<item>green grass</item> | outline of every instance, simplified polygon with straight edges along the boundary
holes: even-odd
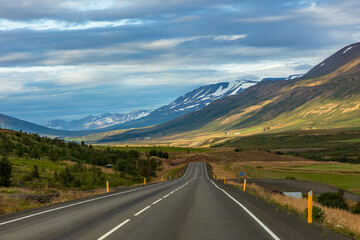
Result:
[[[282,149],[286,149],[286,153],[300,156],[314,160],[327,161],[335,161],[353,163],[360,163],[360,141],[356,141],[360,138],[360,131],[352,129],[332,129],[328,130],[303,130],[289,131],[277,133],[267,133],[241,137],[231,140],[216,146],[232,147],[236,147],[243,150],[254,150],[258,149],[267,150],[273,150],[277,151]],[[297,151],[297,149],[301,149],[301,151]]]
[[[169,176],[175,176],[180,169],[181,168],[173,168],[175,169],[171,169],[169,173]]]
[[[17,189],[2,189],[1,188],[0,193],[7,194],[19,194],[26,193]]]
[[[149,152],[150,150],[165,151],[169,153],[174,152],[185,152],[189,151],[190,153],[193,152],[203,152],[212,151],[212,149],[204,148],[195,148],[175,147],[160,147],[162,146],[156,147],[138,147],[132,146],[126,147],[108,146],[112,149],[115,150],[126,151],[135,150],[141,152]],[[108,147],[106,146],[96,146],[96,148],[100,148],[104,149]]]
[[[304,166],[298,167],[287,168],[285,169],[296,170],[301,170],[320,171],[324,171],[343,172],[360,172],[360,165],[358,164],[317,164],[315,165]]]
[[[54,162],[47,160],[35,160],[23,158],[12,158],[11,161],[16,168],[19,169],[25,170],[28,169],[32,169],[33,166],[36,165],[40,168],[39,169],[45,168],[46,170],[53,171],[59,171],[66,167],[64,166],[69,166],[65,163],[60,161]]]
[[[341,140],[337,142],[342,142],[346,143],[347,142],[352,143],[356,143],[360,142],[360,138],[356,138],[358,139],[355,139]]]

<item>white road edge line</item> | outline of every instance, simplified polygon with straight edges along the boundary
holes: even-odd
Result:
[[[162,200],[162,198],[161,198],[156,201],[152,203],[154,205]]]
[[[164,198],[165,198],[169,196],[169,194],[168,194],[163,197]]]
[[[47,213],[55,211],[74,206],[89,202],[111,197],[128,193],[145,189],[153,187],[159,185],[167,183],[171,183],[172,182],[164,181],[166,182],[162,182],[158,183],[148,186],[140,188],[130,190],[122,192],[104,196],[87,200],[84,201],[71,204],[56,208],[40,212],[11,220],[4,222],[0,223],[0,226],[3,225],[18,221]],[[185,174],[180,178],[176,180],[179,180],[185,177],[192,163],[192,161],[187,168]]]
[[[135,214],[134,215],[134,216],[138,216],[139,215],[143,212],[150,208],[152,206],[150,205],[146,207]]]
[[[264,230],[276,240],[280,240],[280,238],[279,238],[264,224],[251,212],[243,205],[234,198],[224,190],[216,185],[212,180],[210,180],[215,186],[217,188],[222,191],[231,199],[235,202],[253,218]]]
[[[96,240],[102,240],[109,236],[111,234],[118,229],[123,226],[131,220],[129,219],[126,220],[111,230]]]
[[[206,166],[206,163],[204,162],[205,171],[207,178],[208,179],[209,179]]]

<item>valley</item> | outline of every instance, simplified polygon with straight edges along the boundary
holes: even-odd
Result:
[[[131,1],[19,0],[0,3],[0,239],[13,240],[64,239],[151,239],[196,240],[200,239],[337,240],[360,240],[360,20],[360,2],[352,0],[292,1],[186,1]]]

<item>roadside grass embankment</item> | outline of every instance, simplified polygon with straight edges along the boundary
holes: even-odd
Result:
[[[324,218],[317,221],[332,229],[343,234],[360,239],[360,214],[352,214],[351,212],[340,209],[336,209],[327,207],[320,204],[314,201],[314,206],[319,207],[324,213]],[[248,184],[246,188],[246,192],[260,197],[264,199],[268,202],[276,205],[290,212],[300,216],[305,220],[307,216],[305,212],[308,206],[308,199],[306,198],[299,199],[293,198],[277,193],[273,193],[255,184]],[[230,184],[239,189],[243,191],[243,184],[231,181]],[[355,204],[349,202],[351,206]]]
[[[243,184],[229,179],[238,179],[238,172],[245,171],[247,179],[251,173],[253,177],[286,179],[290,176],[297,179],[327,183],[332,183],[337,187],[345,186],[348,191],[352,188],[360,188],[360,174],[349,174],[345,172],[340,172],[349,169],[349,164],[335,163],[327,163],[327,165],[333,165],[332,170],[341,171],[337,174],[331,173],[307,172],[295,172],[290,169],[281,171],[277,171],[272,169],[297,168],[305,168],[305,171],[310,169],[311,171],[326,168],[322,162],[306,161],[280,162],[248,161],[250,162],[211,163],[211,173],[218,177],[220,182],[226,177],[227,183],[232,185],[237,188],[243,191]],[[345,210],[332,208],[324,206],[315,201],[314,206],[319,207],[325,213],[324,218],[319,220],[323,225],[343,234],[360,239],[360,215],[351,213]],[[305,219],[306,215],[305,211],[308,205],[307,198],[298,199],[292,198],[276,192],[268,190],[253,183],[246,185],[246,192],[261,197],[270,203],[278,206]],[[351,210],[356,203],[346,200]]]
[[[0,187],[0,214],[6,214],[53,204],[106,193],[106,180],[108,180],[110,185],[110,191],[119,187],[123,187],[142,184],[142,178],[138,181],[131,176],[121,177],[119,172],[103,167],[97,167],[87,164],[82,164],[82,169],[88,169],[85,171],[76,172],[70,171],[71,176],[82,179],[82,185],[74,186],[70,184],[65,186],[59,176],[67,168],[71,169],[74,168],[79,169],[79,164],[71,161],[54,161],[35,159],[37,160],[23,158],[9,157],[13,165],[12,184],[10,187]],[[169,175],[173,180],[177,174],[178,176],[180,171],[184,171],[186,164],[172,166],[164,162],[157,170],[157,176],[151,178],[151,182],[160,182],[163,175],[163,181],[167,181]],[[34,166],[38,166],[38,177],[32,177]],[[59,179],[55,179],[54,172],[57,172]],[[96,169],[94,174],[90,169]]]

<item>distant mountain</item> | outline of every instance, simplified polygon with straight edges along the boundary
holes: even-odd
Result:
[[[248,87],[257,83],[256,81],[244,80],[240,80],[232,82],[226,82],[215,84],[205,85],[183,95],[168,105],[162,107],[151,112],[143,110],[126,114],[112,114],[108,113],[97,116],[89,116],[83,119],[67,122],[63,120],[55,120],[45,123],[45,127],[4,115],[0,115],[0,127],[17,131],[22,130],[28,132],[38,133],[42,135],[61,137],[66,137],[83,136],[102,132],[140,127],[145,127],[160,124],[200,109],[206,106],[215,100],[223,98],[230,95],[238,94]]]
[[[259,133],[265,127],[271,127],[271,130],[277,130],[325,128],[360,127],[360,52],[358,48],[360,42],[346,47],[337,52],[320,64],[316,66],[303,76],[287,81],[262,81],[239,94],[220,99],[199,110],[165,123],[150,128],[130,130],[120,134],[116,134],[103,138],[100,142],[121,141],[155,138],[182,134],[193,139],[196,133],[205,134],[233,131],[240,131]],[[326,70],[319,68],[328,65]]]
[[[38,125],[25,121],[11,117],[6,115],[0,114],[0,127],[3,129],[8,129],[16,131],[20,131],[21,130],[24,132],[38,133],[38,134],[42,135],[58,137],[73,136],[78,136],[85,135],[84,132],[80,133],[76,132],[63,131],[49,128]]]
[[[179,97],[174,101],[153,111],[139,111],[123,115],[117,114],[104,114],[97,116],[89,116],[83,119],[67,122],[63,120],[55,120],[45,123],[46,128],[47,127],[65,130],[75,130],[100,129],[101,131],[105,131],[143,127],[151,126],[163,123],[172,120],[176,118],[198,110],[206,106],[215,100],[221,99],[225,97],[238,94],[247,88],[257,83],[257,81],[247,80],[237,80],[230,82],[224,82],[202,86]]]
[[[95,129],[104,128],[115,125],[124,123],[147,116],[151,111],[147,110],[142,110],[138,111],[134,111],[126,114],[116,114],[106,113],[96,116],[90,115],[86,117],[79,120],[65,121],[60,119],[56,120],[52,120],[45,123],[44,124],[45,127],[56,129],[65,130],[77,131],[82,130],[90,130]]]
[[[223,82],[215,84],[205,85],[198,88],[179,97],[174,101],[169,104],[159,108],[153,111],[146,116],[140,119],[132,121],[122,125],[121,126],[129,128],[142,127],[155,125],[169,121],[176,118],[198,110],[203,108],[208,105],[215,100],[221,99],[229,96],[239,94],[247,88],[257,83],[257,81],[245,80],[237,80],[232,82]],[[117,127],[121,125],[116,126]]]

